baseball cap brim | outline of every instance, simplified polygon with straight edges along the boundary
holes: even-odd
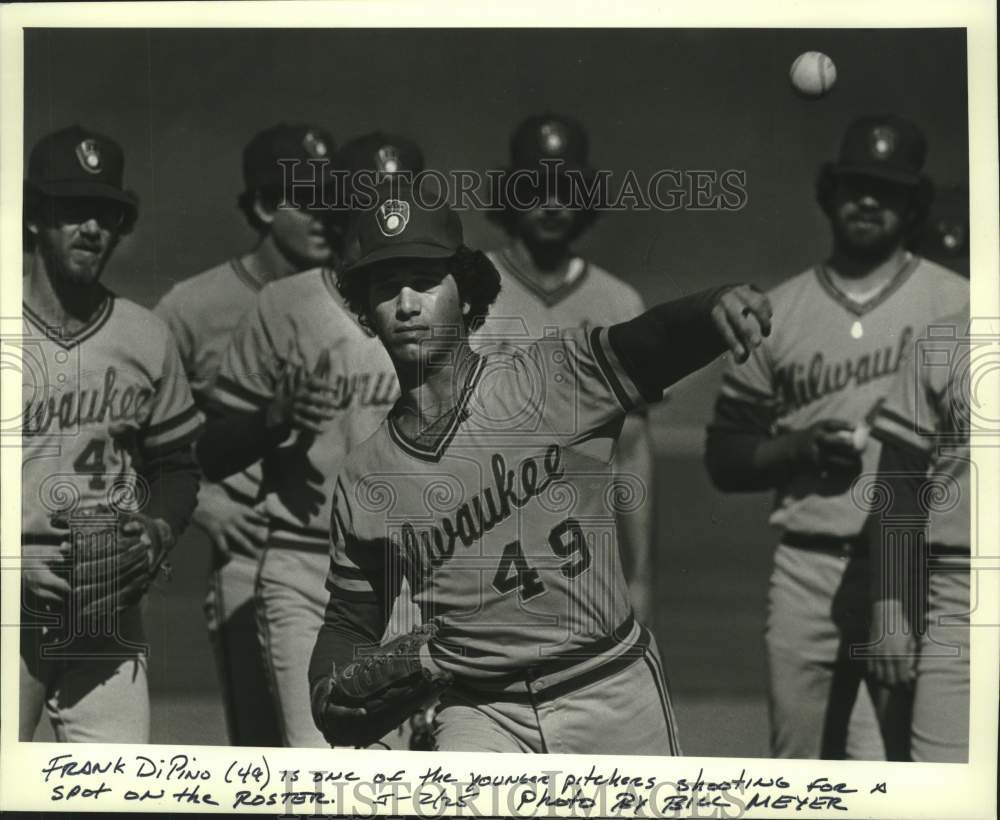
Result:
[[[447,247],[434,243],[410,242],[382,247],[359,259],[345,269],[344,273],[353,273],[359,270],[381,262],[406,259],[414,260],[419,259],[445,259],[455,256],[459,249]]]
[[[125,205],[134,215],[138,207],[137,197],[129,191],[124,191],[103,183],[84,180],[63,180],[46,182],[32,181],[27,181],[27,186],[46,196],[53,197],[88,197],[112,200]]]
[[[909,186],[916,186],[920,184],[922,177],[918,174],[904,170],[883,165],[867,164],[840,164],[832,166],[833,173],[839,176],[852,176],[871,177]]]

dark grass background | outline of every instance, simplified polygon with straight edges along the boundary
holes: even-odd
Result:
[[[127,179],[142,201],[139,224],[111,261],[105,280],[121,294],[150,307],[172,284],[250,247],[254,237],[234,205],[240,189],[240,151],[253,132],[279,121],[323,124],[340,141],[376,128],[404,133],[421,142],[431,168],[502,168],[510,130],[520,118],[547,108],[575,115],[590,131],[592,163],[621,177],[630,168],[643,180],[659,169],[745,170],[749,200],[741,212],[625,212],[604,215],[579,243],[580,252],[634,284],[649,304],[724,281],[747,280],[768,288],[823,257],[829,243],[825,220],[813,200],[813,182],[819,164],[835,156],[841,133],[852,117],[889,110],[915,119],[930,138],[929,172],[939,184],[965,183],[968,174],[965,36],[964,30],[181,30],[104,30],[28,31],[25,46],[25,144],[74,121],[115,136],[127,150]],[[655,412],[657,455],[656,511],[657,635],[675,694],[687,753],[760,757],[767,754],[762,628],[772,537],[765,522],[770,499],[764,496],[726,497],[711,489],[699,456],[720,369],[715,365],[674,388],[670,403]],[[191,743],[224,743],[222,711],[201,611],[208,555],[204,539],[193,534],[176,555],[174,582],[150,600],[151,683],[154,700],[154,740]],[[823,50],[836,61],[840,80],[831,94],[820,100],[802,100],[788,86],[788,66],[804,50]],[[503,243],[503,235],[480,213],[464,214],[468,244],[489,249]]]

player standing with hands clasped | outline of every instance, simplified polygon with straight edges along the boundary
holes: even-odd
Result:
[[[776,490],[777,500],[770,522],[783,531],[774,554],[766,635],[768,659],[772,754],[778,757],[879,759],[885,754],[867,688],[859,686],[865,674],[864,660],[852,656],[852,648],[867,643],[869,564],[862,529],[869,510],[852,497],[851,486],[857,475],[875,470],[879,451],[868,439],[864,419],[886,392],[916,334],[934,317],[959,308],[968,298],[967,283],[956,274],[906,251],[904,243],[925,212],[932,195],[931,184],[921,173],[927,151],[925,137],[911,121],[888,114],[862,117],[847,128],[837,162],[824,165],[817,180],[817,197],[833,229],[833,251],[828,260],[803,272],[770,291],[778,328],[742,367],[732,366],[725,374],[707,440],[706,461],[713,482],[724,491]]]
[[[178,283],[162,298],[155,311],[172,330],[196,401],[204,408],[225,351],[240,320],[254,307],[257,294],[268,283],[329,261],[332,251],[326,229],[327,212],[279,205],[294,201],[294,188],[279,160],[298,163],[293,178],[309,178],[309,163],[327,161],[335,148],[329,133],[315,126],[280,124],[259,131],[243,150],[244,189],[237,202],[258,238],[252,250]],[[212,563],[205,612],[220,679],[230,745],[278,746],[282,740],[258,641],[254,594],[258,563],[266,541],[268,520],[263,505],[260,464],[255,462],[217,482],[202,481],[193,521],[212,539]]]
[[[206,476],[217,481],[259,460],[268,532],[256,575],[255,602],[260,647],[269,675],[284,746],[321,747],[326,744],[311,718],[307,672],[310,654],[323,618],[327,595],[324,584],[328,564],[330,505],[334,479],[348,451],[373,433],[399,394],[393,367],[382,346],[365,333],[339,296],[331,267],[321,266],[266,285],[233,334],[210,394],[215,408],[197,451]],[[335,156],[335,169],[366,175],[369,185],[389,173],[413,173],[422,169],[423,153],[410,141],[379,134],[377,140],[353,140]],[[395,157],[391,172],[378,162],[380,156]],[[341,247],[347,246],[350,234],[342,235]]]
[[[145,641],[140,603],[193,512],[199,479],[190,446],[201,424],[169,329],[148,311],[108,291],[99,281],[109,257],[137,218],[137,199],[123,188],[124,154],[111,138],[74,125],[40,139],[30,154],[24,205],[25,274],[23,282],[22,593],[19,738],[30,742],[45,707],[59,741],[106,743],[148,743],[151,736]]]
[[[560,336],[479,356],[469,345],[469,333],[481,323],[499,290],[499,275],[485,256],[464,246],[460,220],[448,207],[426,210],[413,190],[401,185],[381,190],[377,208],[360,217],[361,258],[337,280],[346,301],[384,346],[396,370],[402,395],[376,433],[349,454],[336,483],[327,614],[313,653],[310,675],[314,719],[330,743],[366,743],[425,701],[441,694],[434,735],[441,750],[544,753],[680,754],[668,692],[653,639],[632,613],[618,552],[610,460],[626,414],[729,348],[742,360],[771,328],[768,299],[746,286],[717,288],[657,307],[632,320],[606,327],[568,329]],[[376,646],[404,578],[421,612],[422,628],[382,648]]]

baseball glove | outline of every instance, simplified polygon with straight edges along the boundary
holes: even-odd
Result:
[[[437,669],[422,650],[437,632],[434,624],[427,624],[380,647],[373,653],[347,665],[341,671],[334,667],[319,696],[319,712],[323,734],[332,745],[366,746],[376,741],[408,719],[413,713],[430,705],[451,682],[451,674]]]
[[[80,509],[67,516],[57,517],[52,521],[55,525],[69,530],[71,606],[74,613],[85,618],[105,616],[119,612],[137,603],[161,573],[169,575],[169,565],[165,560],[175,541],[166,522],[136,513],[116,511],[100,505]]]

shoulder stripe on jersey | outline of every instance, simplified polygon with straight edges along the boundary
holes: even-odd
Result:
[[[751,400],[756,404],[765,403],[772,404],[775,400],[773,396],[763,391],[745,384],[729,373],[724,373],[722,380],[722,384],[721,391],[733,398]]]
[[[641,395],[622,366],[607,339],[607,328],[597,327],[590,331],[587,337],[591,352],[602,374],[622,408],[628,413],[641,403]]]
[[[248,409],[254,411],[262,409],[267,405],[272,397],[257,393],[237,383],[227,376],[219,375],[211,392],[214,400],[236,409]]]
[[[191,418],[198,415],[199,411],[197,407],[192,404],[185,410],[169,419],[163,421],[146,427],[143,431],[143,435],[147,438],[154,437],[166,432],[185,423]]]
[[[334,503],[334,513],[337,517],[339,523],[342,528],[346,529],[340,515],[340,507],[344,506],[346,510],[348,522],[353,526],[353,511],[347,491],[339,474],[336,480],[335,497],[340,503]]]
[[[332,562],[331,569],[333,573],[346,579],[363,581],[368,582],[368,576],[353,563],[349,565],[342,562],[342,556],[339,556]]]
[[[44,333],[47,338],[65,349],[81,343],[95,334],[106,324],[112,313],[116,301],[115,294],[105,289],[105,298],[100,309],[93,319],[76,333],[71,336],[64,336],[57,327],[49,325],[30,308],[26,303],[22,303],[23,312],[26,318],[40,330]]]
[[[374,591],[370,589],[366,591],[349,589],[343,587],[336,583],[334,579],[327,579],[326,586],[329,592],[338,599],[350,602],[370,602],[377,601],[377,597]]]
[[[202,430],[202,420],[200,416],[196,419],[192,420],[190,426],[178,431],[165,440],[160,436],[153,442],[143,442],[141,448],[143,455],[148,459],[155,459],[188,447],[198,438]]]
[[[22,533],[21,538],[21,544],[25,546],[58,546],[69,539],[69,534],[62,535],[40,534]]]
[[[879,419],[886,419],[910,430],[916,435],[921,436],[935,436],[934,431],[919,426],[915,421],[900,414],[883,404],[878,409],[874,416],[874,423],[878,423]]]
[[[872,435],[881,441],[891,441],[910,450],[915,450],[925,454],[934,449],[934,439],[924,435],[914,429],[914,425],[909,421],[899,421],[897,417],[881,411],[872,420],[871,431]]]
[[[462,394],[452,412],[452,418],[448,426],[440,435],[435,435],[435,445],[425,447],[418,442],[410,440],[397,426],[395,417],[391,414],[386,421],[391,440],[406,453],[418,459],[425,461],[437,462],[447,449],[465,418],[465,410],[485,365],[485,358],[475,353],[471,353],[475,360],[462,390]]]
[[[825,265],[819,265],[814,269],[817,280],[824,291],[850,312],[860,316],[865,314],[882,304],[905,283],[916,268],[921,259],[915,255],[909,254],[903,264],[890,282],[872,298],[865,302],[861,303],[854,301],[841,291],[833,281],[828,270]]]
[[[184,438],[197,432],[204,422],[204,418],[193,404],[189,408],[168,421],[158,425],[161,429],[152,434],[146,431],[141,434],[140,441],[144,449],[160,447],[170,442]]]
[[[913,434],[912,429],[908,432],[891,424],[877,426],[872,428],[871,435],[884,444],[891,444],[910,452],[918,453],[925,457],[935,449],[931,442]]]
[[[503,264],[503,268],[521,284],[548,307],[552,307],[565,299],[582,285],[590,273],[590,265],[583,259],[583,268],[577,276],[561,284],[554,290],[547,290],[539,285],[528,273],[524,271],[512,257],[507,248],[498,253],[498,258]]]

